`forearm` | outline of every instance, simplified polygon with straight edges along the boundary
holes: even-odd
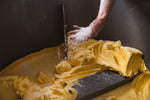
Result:
[[[101,20],[102,19],[107,19],[108,16],[114,4],[115,0],[101,0],[100,4],[99,13],[98,11],[97,19]]]
[[[74,34],[69,38],[72,39],[79,41],[84,41],[89,39],[97,35],[102,29],[104,25],[111,10],[115,1],[116,0],[101,0],[100,5],[99,11],[97,16],[95,20],[87,27],[80,27],[76,25],[72,26],[77,30],[70,31],[69,34]]]
[[[96,34],[94,35],[97,35],[103,27],[111,10],[115,1],[116,0],[101,0],[99,10],[97,17],[90,25],[92,27],[92,31]]]

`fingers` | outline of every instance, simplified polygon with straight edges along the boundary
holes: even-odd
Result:
[[[73,28],[79,30],[81,28],[77,25],[73,25]]]
[[[79,31],[78,30],[82,29],[77,25],[73,25],[73,28],[76,29],[67,33],[70,34],[75,34]]]
[[[70,36],[70,39],[73,40],[76,38],[74,36]]]
[[[68,32],[68,34],[74,34],[78,32],[75,30]]]

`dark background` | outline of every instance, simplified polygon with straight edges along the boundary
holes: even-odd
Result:
[[[36,51],[49,47],[56,46],[63,42],[63,28],[60,3],[61,5],[61,0],[0,0],[0,70],[7,66],[9,64],[18,59]],[[123,45],[127,46],[134,47],[140,50],[144,53],[147,67],[150,67],[150,0],[116,0],[115,4],[109,16],[108,20],[103,29],[97,37],[95,37],[96,39],[113,40],[121,40]],[[80,26],[86,26],[92,21],[96,18],[99,7],[100,0],[64,0],[66,16],[66,24],[69,26],[76,24]]]

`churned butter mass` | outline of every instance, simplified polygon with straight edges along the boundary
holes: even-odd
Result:
[[[112,70],[118,72],[121,76],[131,77],[136,74],[137,74],[139,70],[142,71],[142,74],[138,76],[131,82],[114,90],[93,99],[94,100],[150,100],[149,92],[150,93],[149,81],[150,83],[150,73],[146,67],[143,58],[142,60],[143,53],[140,51],[134,48],[122,46],[120,41],[107,41],[90,39],[90,40],[84,42],[78,43],[68,42],[68,60],[61,60],[63,61],[58,60],[60,56],[56,51],[61,51],[60,46],[56,47],[50,48],[45,49],[37,53],[34,53],[17,61],[10,65],[0,72],[0,89],[0,97],[4,99],[1,100],[10,100],[6,97],[1,95],[3,90],[6,88],[12,89],[15,96],[12,96],[11,100],[21,99],[26,100],[75,100],[77,96],[77,90],[73,89],[74,84],[81,85],[83,84],[78,84],[78,79],[86,77],[94,74],[100,72],[107,70]],[[23,69],[27,71],[23,71]],[[18,72],[23,72],[21,73]]]

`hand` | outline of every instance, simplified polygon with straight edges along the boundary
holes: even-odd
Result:
[[[69,38],[75,40],[80,42],[83,41],[87,40],[97,35],[102,29],[105,23],[109,13],[115,1],[116,0],[101,0],[99,11],[99,12],[96,19],[87,27],[80,27],[76,25],[72,26],[76,29],[67,33],[72,34],[74,34]]]
[[[73,26],[74,29],[76,29],[67,33],[72,34],[72,36],[70,36],[70,39],[75,40],[80,42],[85,41],[89,39],[94,37],[94,36],[98,35],[98,34],[101,30],[105,22],[102,18],[102,20],[98,19],[100,20],[96,19],[87,27],[80,27],[76,25]]]
[[[81,42],[87,40],[91,37],[92,31],[91,27],[80,27],[76,25],[73,26],[74,29],[76,29],[67,33],[72,34],[69,38],[72,40],[77,40],[75,41]]]

